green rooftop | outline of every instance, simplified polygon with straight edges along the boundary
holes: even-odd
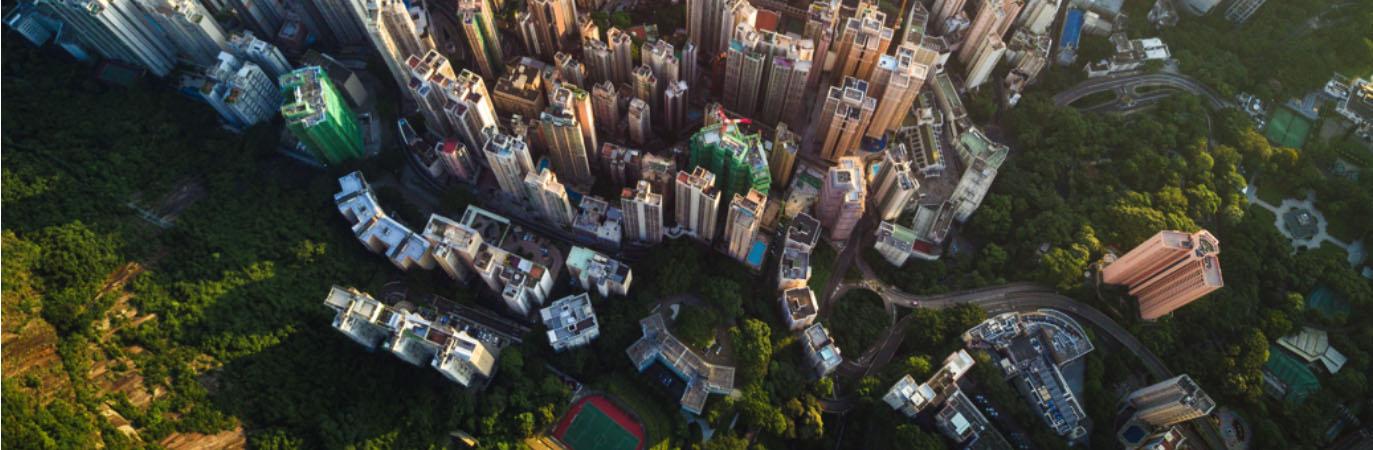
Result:
[[[1304,402],[1311,394],[1321,388],[1315,375],[1304,362],[1276,347],[1270,345],[1269,352],[1269,358],[1263,369],[1270,376],[1287,388],[1281,399],[1285,402],[1296,404]]]

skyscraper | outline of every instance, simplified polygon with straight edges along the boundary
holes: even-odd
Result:
[[[586,83],[586,67],[570,55],[569,53],[559,52],[555,55],[554,62],[554,66],[560,76],[565,82],[570,83],[581,89],[586,89],[588,85]]]
[[[436,143],[436,153],[444,163],[444,167],[450,175],[465,183],[476,184],[481,171],[477,157],[471,148],[463,144],[459,139],[451,137]]]
[[[93,50],[104,58],[123,61],[139,65],[159,77],[167,76],[176,64],[177,48],[160,32],[135,0],[68,0],[59,2],[44,2],[50,12],[64,24],[63,31],[76,37],[85,47]]]
[[[633,91],[636,98],[649,104],[651,111],[662,112],[661,106],[662,100],[656,93],[658,92],[658,80],[654,75],[652,69],[646,65],[641,65],[633,70]]]
[[[451,89],[447,91],[449,97],[445,109],[445,115],[451,126],[471,149],[484,149],[486,138],[483,130],[498,127],[498,120],[492,99],[487,90],[483,79],[475,73],[464,69],[457,77]]]
[[[1000,37],[993,35],[981,41],[981,47],[974,53],[972,58],[968,63],[968,71],[965,82],[964,90],[972,90],[985,82],[1006,51],[1006,46]]]
[[[586,63],[587,73],[590,82],[595,82],[614,81],[615,77],[614,72],[614,66],[611,52],[606,43],[595,39],[584,39],[583,44],[582,53]]]
[[[530,0],[527,5],[536,26],[535,30],[541,47],[541,54],[544,59],[551,60],[556,52],[568,44],[576,33],[576,7],[572,0]]]
[[[671,133],[675,133],[684,127],[686,118],[689,89],[687,81],[680,80],[668,87],[664,93],[663,107],[665,116],[664,123],[666,129]]]
[[[281,77],[279,83],[285,102],[280,109],[288,130],[308,148],[322,164],[334,165],[348,160],[362,158],[364,154],[362,135],[355,116],[322,68],[317,65],[298,69]]]
[[[369,0],[308,0],[313,10],[319,14],[321,20],[316,24],[325,29],[342,45],[359,45],[370,39],[366,25],[369,15]],[[252,4],[263,3],[259,0],[240,0],[246,4]],[[269,32],[268,36],[275,36],[278,30],[274,29]],[[399,55],[403,59],[410,55]]]
[[[483,152],[501,190],[514,199],[524,198],[525,192],[523,181],[526,175],[533,171],[533,163],[527,145],[521,137],[503,134],[494,127],[484,130],[485,140]]]
[[[663,200],[662,195],[654,191],[652,182],[641,180],[632,188],[627,187],[622,189],[621,198],[621,208],[625,217],[624,228],[626,238],[634,241],[655,244],[661,242],[663,235]]]
[[[716,231],[720,193],[714,186],[714,175],[704,168],[696,167],[691,174],[681,170],[677,173],[675,186],[676,222],[686,233],[694,238],[707,242],[712,242]]]
[[[895,55],[882,55],[874,72],[869,95],[877,100],[877,107],[865,134],[872,139],[880,139],[887,131],[893,131],[901,125],[911,109],[921,88],[930,72],[931,66],[936,55],[931,51],[908,44],[902,44],[897,50]]]
[[[692,136],[689,143],[690,153],[690,166],[704,167],[714,175],[718,187],[725,196],[746,195],[749,190],[756,190],[764,195],[768,195],[771,183],[771,176],[765,151],[764,141],[758,133],[747,133],[738,126],[738,120],[727,119],[723,122],[718,122],[704,126]]]
[[[553,167],[575,186],[586,187],[595,182],[590,169],[590,162],[581,124],[576,115],[573,102],[573,92],[564,88],[558,90],[553,101],[540,117],[540,133]]]
[[[734,34],[734,38],[725,49],[726,66],[723,81],[723,94],[721,98],[726,109],[744,116],[754,116],[759,91],[763,78],[763,70],[767,55],[757,50],[762,37],[750,24],[739,24]]]
[[[455,80],[455,75],[449,61],[436,50],[430,50],[422,55],[412,55],[405,61],[411,77],[407,86],[412,98],[416,101],[419,111],[424,118],[426,127],[432,132],[440,136],[448,136],[454,132],[445,114],[448,98],[448,92]]]
[[[697,83],[698,77],[697,66],[699,49],[695,44],[688,42],[683,49],[681,61],[681,71],[680,76],[681,80],[686,82],[690,88],[699,88]]]
[[[747,195],[734,194],[728,210],[726,222],[727,254],[739,261],[743,262],[747,257],[752,243],[760,225],[762,213],[766,204],[767,196],[755,190],[749,190]]]
[[[1155,427],[1166,427],[1205,416],[1215,408],[1216,404],[1188,375],[1185,374],[1136,390],[1127,397],[1126,402],[1134,411],[1133,419],[1141,421]]]
[[[793,120],[799,118],[804,108],[805,86],[812,68],[811,58],[814,53],[814,44],[809,40],[793,35],[782,35],[771,32],[754,30],[750,24],[740,23],[726,54],[726,67],[723,98],[728,109],[744,116],[755,117],[768,124],[773,124],[781,120]]]
[[[575,214],[563,184],[559,182],[555,173],[547,168],[544,168],[537,173],[531,171],[525,176],[524,183],[526,191],[526,198],[543,219],[564,228],[570,227]]]
[[[790,182],[791,176],[800,147],[801,137],[796,133],[790,130],[785,122],[779,122],[776,128],[768,160],[768,164],[773,184],[784,187]]]
[[[818,127],[818,138],[821,145],[819,152],[822,158],[828,161],[836,161],[858,147],[876,109],[877,100],[867,95],[869,82],[851,76],[845,77],[841,86],[831,86],[825,99],[817,123],[812,125]]]
[[[903,145],[899,145],[888,149],[878,172],[872,182],[872,196],[874,205],[878,208],[878,212],[880,220],[889,221],[894,220],[899,216],[914,197],[920,185],[910,170],[909,163],[904,154],[905,149]]]
[[[607,80],[592,86],[592,103],[597,127],[613,135],[621,121],[619,110],[618,93],[613,83]]]
[[[1018,17],[1017,24],[1023,27],[1033,33],[1040,34],[1044,34],[1052,24],[1057,15],[1063,0],[1030,0],[1023,14]]]
[[[199,66],[211,66],[216,64],[219,53],[227,48],[225,32],[206,8],[197,0],[165,0],[155,6],[149,5],[149,17],[158,24],[165,35],[177,48],[184,59]]]
[[[397,85],[404,91],[409,81],[409,74],[405,66],[406,59],[411,55],[421,55],[429,51],[429,46],[421,37],[414,21],[402,0],[365,0],[365,10],[361,12],[361,21],[373,46],[393,76]]]
[[[458,15],[472,56],[481,74],[488,79],[496,79],[504,70],[504,57],[491,5],[488,0],[458,0]]]
[[[274,79],[255,64],[243,60],[227,52],[220,52],[217,64],[209,68],[202,74],[184,76],[181,85],[182,91],[204,101],[218,112],[222,120],[231,127],[240,130],[270,119],[280,111],[281,93]]]
[[[651,116],[649,104],[637,98],[632,98],[629,103],[627,116],[628,122],[629,133],[631,141],[640,146],[645,145],[652,136],[651,123]]]
[[[812,59],[814,65],[808,77],[806,88],[807,92],[813,91],[817,85],[822,73],[826,72],[829,52],[837,32],[836,27],[840,21],[839,2],[835,0],[816,0],[809,6],[807,20],[803,36],[813,41],[815,52]]]
[[[680,62],[676,56],[674,47],[665,40],[659,40],[641,47],[641,59],[644,65],[651,67],[654,77],[658,80],[656,95],[661,96],[668,86],[675,84],[679,77],[679,70]]]
[[[250,31],[231,34],[228,40],[228,45],[231,51],[240,58],[253,62],[274,79],[291,71],[292,67],[280,50],[269,42],[259,39]]]
[[[611,54],[611,79],[618,84],[630,83],[634,65],[632,49],[632,39],[630,35],[617,28],[613,27],[607,30],[606,35],[609,50]]]
[[[1001,165],[1005,160],[1009,152],[1009,148],[990,139],[979,128],[971,128],[959,134],[954,143],[959,158],[966,168],[949,199],[954,205],[954,219],[964,223],[974,213],[989,190]]]
[[[845,22],[836,44],[837,58],[835,76],[840,77],[852,76],[864,80],[868,80],[880,57],[886,53],[894,37],[895,32],[892,28],[885,26],[886,15],[879,10],[875,3],[859,2],[856,13]]]
[[[523,44],[528,55],[538,56],[544,54],[545,50],[545,45],[538,30],[539,24],[532,13],[527,9],[523,11],[516,11],[514,19],[517,30]]]
[[[1102,273],[1103,279],[1106,283],[1130,286],[1130,294],[1138,298],[1141,317],[1146,320],[1154,320],[1175,310],[1223,286],[1222,274],[1217,256],[1219,252],[1218,242],[1213,235],[1204,230],[1192,233],[1165,230],[1158,233],[1116,260],[1105,268]]]
[[[957,56],[959,61],[970,66],[972,58],[982,45],[984,40],[997,35],[1002,22],[1013,20],[1008,15],[1002,0],[985,0],[979,3],[972,23],[966,32],[962,45]]]
[[[675,219],[675,208],[674,199],[676,191],[675,182],[678,170],[675,161],[669,157],[664,157],[644,152],[641,157],[639,180],[650,183],[653,192],[661,194],[662,201],[661,206],[667,213],[666,219]]]
[[[686,13],[689,42],[710,59],[727,49],[736,26],[743,21],[752,26],[756,19],[756,10],[746,0],[688,0]]]
[[[864,171],[861,159],[856,157],[840,157],[835,166],[831,167],[821,188],[817,206],[818,219],[829,231],[830,240],[844,241],[849,238],[855,226],[864,213],[865,205]]]
[[[966,0],[935,0],[931,8],[933,23],[932,27],[936,33],[930,33],[942,35],[948,31],[946,25],[948,20],[954,17],[963,10]]]

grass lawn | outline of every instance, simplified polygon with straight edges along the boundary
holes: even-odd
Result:
[[[652,450],[667,450],[673,448],[669,438],[675,420],[676,404],[664,402],[645,389],[642,380],[636,379],[637,373],[633,375],[615,372],[605,378],[603,389],[620,402],[643,422],[645,429],[645,448]]]

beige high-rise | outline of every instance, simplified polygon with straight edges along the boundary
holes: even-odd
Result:
[[[910,44],[904,44],[897,49],[895,55],[883,55],[874,73],[869,95],[878,100],[877,107],[866,133],[869,138],[880,139],[887,131],[893,131],[900,126],[911,109],[926,79],[931,73],[932,63],[937,55],[933,52]]]
[[[1134,418],[1156,427],[1166,427],[1205,416],[1213,410],[1216,404],[1188,375],[1184,374],[1134,391],[1126,400],[1129,405],[1135,409]]]
[[[1160,232],[1119,258],[1103,270],[1103,282],[1129,286],[1129,293],[1138,298],[1141,317],[1146,320],[1154,320],[1175,310],[1223,286],[1222,274],[1217,256],[1219,252],[1218,240],[1204,229],[1193,234],[1166,230]]]
[[[861,159],[856,157],[843,157],[838,160],[837,165],[830,168],[820,191],[817,208],[818,218],[829,231],[830,240],[843,241],[848,239],[857,223],[864,214],[866,193],[864,185],[864,171]]]
[[[812,126],[818,126],[818,141],[822,143],[818,154],[827,161],[836,161],[840,158],[846,156],[861,144],[861,139],[876,109],[877,100],[867,95],[869,85],[867,81],[853,77],[845,77],[842,85],[830,87],[817,120]]]
[[[868,80],[876,66],[880,56],[886,54],[895,34],[893,28],[885,26],[886,15],[880,11],[875,4],[860,2],[855,15],[845,22],[836,45],[837,59],[835,77],[853,76],[861,79]]]
[[[727,252],[730,256],[742,262],[748,255],[751,244],[762,220],[761,216],[766,204],[767,197],[756,190],[750,189],[746,195],[735,194],[730,204],[726,222]]]
[[[714,187],[715,176],[707,170],[697,166],[691,174],[681,170],[677,173],[675,191],[676,223],[685,230],[687,234],[697,239],[708,242],[712,241],[716,231],[716,224],[718,220],[718,209],[720,202],[720,192]]]

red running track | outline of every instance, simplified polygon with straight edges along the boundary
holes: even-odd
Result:
[[[638,439],[639,443],[635,450],[644,450],[646,440],[643,426],[632,418],[623,410],[601,395],[592,395],[579,400],[570,407],[560,420],[554,432],[554,436],[562,442],[569,426],[585,405],[589,402],[603,413],[612,419],[622,428]]]

